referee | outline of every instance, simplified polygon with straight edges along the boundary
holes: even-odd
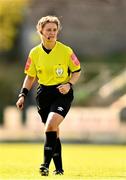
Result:
[[[61,144],[59,136],[59,126],[64,119],[70,108],[71,104],[73,100],[73,90],[72,86],[76,83],[79,78],[80,74],[80,65],[79,61],[71,48],[58,41],[57,40],[57,35],[61,29],[61,25],[59,19],[55,16],[45,16],[40,19],[36,27],[41,39],[41,43],[33,48],[30,52],[26,63],[25,70],[26,77],[25,77],[16,105],[18,109],[22,110],[24,106],[25,99],[35,80],[37,79],[39,84],[37,91],[36,101],[37,103],[38,113],[40,114],[42,121],[45,125],[45,131],[44,154],[44,158],[43,162],[40,167],[40,172],[42,176],[48,176],[49,172],[49,166],[52,158],[56,168],[54,172],[53,172],[56,176],[57,174],[62,175],[64,172],[62,165]]]

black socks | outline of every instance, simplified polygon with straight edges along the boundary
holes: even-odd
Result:
[[[63,170],[62,165],[62,156],[61,151],[62,151],[61,147],[61,143],[59,138],[57,138],[57,132],[53,131],[49,131],[51,132],[46,132],[46,138],[44,148],[44,166],[48,168],[49,168],[49,167],[52,157],[56,168],[56,170],[61,170],[61,171]]]
[[[57,138],[56,143],[55,150],[53,156],[53,160],[57,171],[58,170],[63,170],[62,167],[62,156],[61,151],[62,151],[61,147],[61,143],[59,138]]]
[[[53,152],[54,154],[57,138],[57,132],[55,131],[48,131],[50,132],[46,132],[46,138],[44,148],[44,163],[45,167],[49,168],[49,165],[53,156]]]

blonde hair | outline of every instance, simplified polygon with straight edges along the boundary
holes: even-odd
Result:
[[[55,16],[44,16],[46,17],[42,17],[38,22],[36,26],[38,34],[39,33],[41,33],[43,28],[45,25],[45,24],[50,23],[55,23],[57,26],[59,32],[61,29],[61,24],[59,19]]]

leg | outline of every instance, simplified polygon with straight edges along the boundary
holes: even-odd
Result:
[[[46,134],[44,149],[44,163],[40,168],[41,173],[42,175],[44,174],[43,172],[48,170],[51,160],[55,151],[56,144],[57,140],[58,128],[60,124],[63,120],[68,112],[70,108],[72,100],[73,100],[73,93],[72,89],[71,89],[68,94],[59,96],[58,97],[55,101],[51,102],[49,110],[47,114],[49,114],[48,117],[49,118],[42,118],[47,120],[45,126],[45,136]],[[60,142],[59,140],[59,152],[61,152]],[[61,161],[60,167],[62,167],[62,158]],[[56,170],[57,169],[59,166],[56,166]],[[42,102],[44,102],[43,100],[42,98]],[[46,109],[45,109],[46,111],[48,110]],[[44,114],[46,113],[41,113]],[[59,164],[59,159],[58,162]]]
[[[63,172],[62,161],[62,149],[60,140],[59,135],[59,127],[57,133],[57,138],[55,150],[53,155],[53,159],[55,166],[56,169],[55,170],[53,173],[56,175],[59,174],[59,175],[63,175],[64,170]]]
[[[53,156],[53,154],[55,150],[56,143],[57,137],[57,130],[59,125],[63,120],[64,119],[63,116],[59,115],[58,113],[50,112],[48,117],[47,120],[45,127],[45,133],[46,135],[44,149],[44,162],[42,166],[40,167],[41,175],[43,175],[46,173],[43,173],[44,169],[43,171],[44,167],[47,169],[49,168],[50,163]]]
[[[58,128],[61,122],[63,121],[64,117],[63,116],[59,114],[54,112],[50,112],[48,117],[47,120],[45,128],[45,132],[49,132],[52,131],[58,132]]]

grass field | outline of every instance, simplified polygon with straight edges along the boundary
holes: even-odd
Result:
[[[77,145],[79,144],[71,145],[63,144],[63,158],[65,174],[62,176],[56,176],[52,175],[52,171],[54,170],[54,166],[52,162],[50,168],[50,173],[48,177],[44,177],[40,176],[38,169],[43,157],[42,155],[43,151],[43,145],[39,144],[4,144],[0,143],[0,180],[13,180],[17,179],[22,180],[42,180],[40,179],[52,180],[56,179],[57,180],[61,179],[62,180],[126,180],[126,146],[108,146],[104,145],[100,146],[94,145]]]

